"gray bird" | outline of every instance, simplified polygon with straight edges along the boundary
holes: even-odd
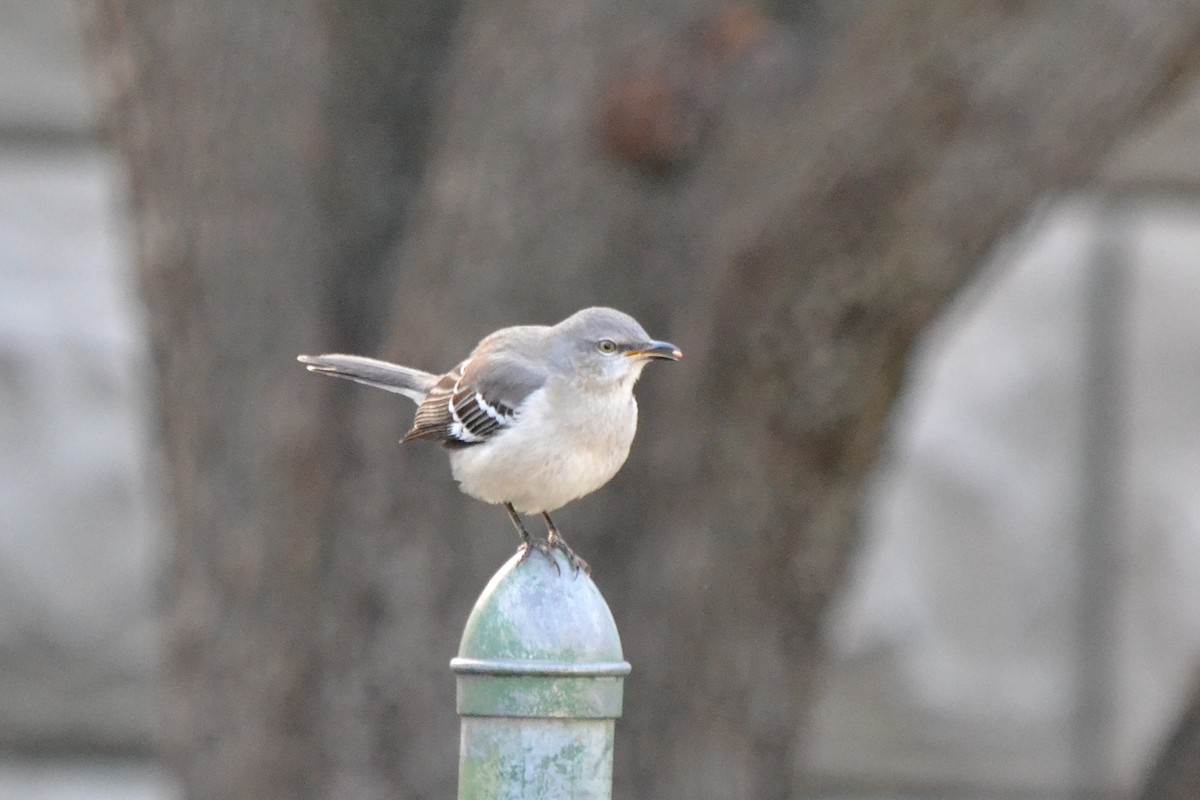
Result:
[[[419,404],[413,426],[401,441],[435,440],[448,449],[452,473],[465,494],[487,503],[503,505],[521,537],[522,560],[534,549],[550,557],[552,548],[562,551],[575,569],[590,570],[564,540],[548,513],[607,484],[625,462],[636,430],[638,409],[632,388],[650,359],[680,360],[682,353],[674,344],[651,339],[641,325],[627,314],[610,308],[592,307],[578,312],[554,326],[518,326],[501,329],[484,338],[464,361],[445,374],[439,375],[370,358],[339,354],[297,357],[309,370],[402,394]],[[541,513],[548,528],[546,541],[532,539],[518,515]]]

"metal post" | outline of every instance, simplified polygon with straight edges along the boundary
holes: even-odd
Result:
[[[555,551],[556,568],[547,558],[535,553],[520,564],[515,555],[493,577],[477,601],[466,624],[458,655],[450,664],[457,676],[457,711],[462,716],[458,799],[463,800],[608,800],[611,796],[614,725],[621,712],[624,677],[631,667],[624,661],[618,633],[608,606],[588,575],[573,572],[567,561]]]

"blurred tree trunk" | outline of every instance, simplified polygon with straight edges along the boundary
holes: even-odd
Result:
[[[85,4],[94,48],[112,94],[108,113],[117,144],[128,161],[142,291],[147,303],[174,529],[164,582],[169,642],[165,668],[163,746],[192,798],[326,798],[341,776],[338,747],[361,748],[325,729],[328,681],[322,613],[342,589],[332,553],[344,537],[381,533],[342,530],[329,505],[355,455],[346,448],[352,398],[318,390],[294,361],[298,351],[314,347],[372,351],[386,329],[395,271],[387,256],[421,182],[431,112],[459,5],[451,0],[325,2],[290,0],[182,2],[102,0]],[[345,796],[372,796],[355,788],[355,772]]]
[[[481,336],[501,324],[555,321],[585,304],[615,304],[685,349],[686,361],[645,376],[639,444],[614,484],[558,516],[610,601],[635,668],[617,741],[618,796],[789,798],[801,784],[801,740],[823,613],[851,546],[855,499],[875,455],[911,342],[996,243],[1044,196],[1080,184],[1111,144],[1195,65],[1200,24],[1197,2],[777,4],[777,8],[704,2],[548,0],[457,6],[453,3],[91,0],[97,57],[110,79],[114,136],[130,166],[143,290],[150,309],[176,531],[167,594],[171,634],[165,743],[193,798],[451,797],[458,743],[448,660],[475,595],[516,544],[503,513],[458,495],[437,449],[396,445],[412,413],[392,396],[308,377],[293,361],[295,353],[347,348],[432,369],[449,368]]]

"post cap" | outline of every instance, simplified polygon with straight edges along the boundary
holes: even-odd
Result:
[[[588,574],[574,571],[564,556],[554,550],[554,563],[538,552],[521,561],[515,554],[492,578],[477,601],[467,621],[457,657],[450,662],[458,677],[459,714],[492,716],[614,718],[620,715],[623,676],[629,673],[630,665],[624,661],[618,632],[610,610]]]

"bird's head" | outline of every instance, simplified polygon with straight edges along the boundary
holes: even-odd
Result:
[[[671,343],[652,339],[638,322],[625,313],[607,307],[594,307],[581,310],[552,328],[551,333],[559,351],[555,356],[565,359],[576,374],[588,381],[600,384],[635,382],[648,362],[655,359],[678,360],[682,357],[681,350]]]

